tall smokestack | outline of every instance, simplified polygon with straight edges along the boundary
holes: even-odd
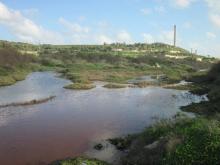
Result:
[[[174,46],[176,46],[176,25],[174,25]]]

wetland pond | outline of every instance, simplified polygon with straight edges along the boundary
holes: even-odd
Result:
[[[147,126],[155,122],[155,118],[159,119],[170,118],[180,111],[180,106],[188,105],[193,102],[199,102],[204,98],[193,95],[186,91],[181,91],[170,89],[166,89],[159,87],[137,88],[111,89],[103,88],[104,82],[95,82],[96,88],[84,91],[70,90],[65,89],[62,87],[72,82],[58,77],[57,73],[47,72],[36,72],[31,74],[23,81],[18,82],[14,85],[0,88],[0,105],[8,104],[14,102],[23,102],[35,99],[40,99],[51,96],[57,97],[45,103],[26,106],[6,107],[0,109],[0,164],[5,165],[43,165],[55,160],[86,154],[92,155],[102,159],[108,159],[105,154],[96,155],[92,148],[94,144],[106,139],[120,136],[141,131]]]

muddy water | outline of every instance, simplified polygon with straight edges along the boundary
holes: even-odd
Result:
[[[0,164],[7,165],[29,165],[46,164],[51,161],[79,155],[91,150],[91,144],[104,139],[140,131],[146,126],[153,123],[156,118],[168,118],[174,115],[179,111],[180,106],[189,104],[192,102],[199,102],[202,98],[192,95],[185,91],[180,91],[155,87],[151,87],[143,89],[136,88],[114,89],[106,89],[102,87],[104,83],[96,82],[97,88],[86,91],[72,91],[61,88],[70,82],[66,80],[59,78],[53,73],[48,72],[40,73],[31,73],[27,79],[9,87],[4,87],[0,88],[0,104],[4,104],[12,102],[17,102],[43,98],[53,95],[58,96],[53,100],[43,104],[21,107],[11,107],[0,109]]]

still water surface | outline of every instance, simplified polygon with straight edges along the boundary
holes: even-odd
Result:
[[[105,89],[102,82],[96,82],[96,88],[88,91],[74,91],[65,89],[62,87],[70,83],[70,81],[57,77],[56,73],[46,72],[37,72],[29,75],[26,80],[19,82],[12,86],[0,88],[0,105],[15,102],[21,102],[36,99],[44,98],[53,95],[58,96],[53,100],[43,104],[21,107],[11,107],[0,109],[0,164],[9,165],[31,165],[46,164],[54,160],[76,156],[84,153],[91,149],[92,144],[104,139],[141,131],[146,126],[155,122],[155,118],[168,118],[180,111],[179,106],[187,105],[193,102],[199,102],[203,98],[189,94],[187,91],[181,91],[169,89],[165,89],[158,87],[151,87],[142,89],[138,88],[112,89]]]

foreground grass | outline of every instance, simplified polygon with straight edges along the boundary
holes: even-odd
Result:
[[[134,136],[128,136],[124,138],[116,138],[115,140],[111,140],[112,144],[116,145],[118,149],[127,150],[128,152],[126,156],[122,158],[121,164],[126,165],[131,165],[138,164],[136,165],[156,164],[160,165],[165,164],[169,165],[172,164],[186,165],[197,164],[203,165],[212,164],[220,164],[220,158],[219,156],[220,152],[220,122],[213,119],[209,120],[205,118],[199,118],[191,119],[183,117],[171,120],[167,120],[161,121],[154,125],[145,129],[143,132]]]

